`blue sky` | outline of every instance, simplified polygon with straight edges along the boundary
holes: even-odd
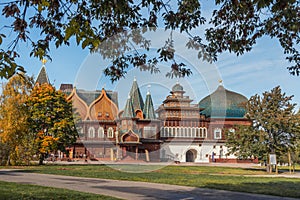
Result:
[[[250,52],[238,57],[232,54],[227,53],[221,54],[217,62],[212,65],[208,65],[206,69],[210,71],[212,67],[219,72],[219,75],[223,81],[225,88],[238,92],[249,98],[251,96],[255,94],[260,94],[265,91],[269,91],[278,85],[280,85],[283,91],[288,95],[294,95],[293,101],[298,104],[300,103],[300,92],[297,86],[299,83],[299,77],[291,76],[285,67],[289,65],[286,61],[281,49],[277,41],[266,38],[259,41]],[[126,78],[112,85],[106,77],[101,76],[101,71],[105,68],[101,64],[101,58],[97,59],[98,55],[90,55],[88,51],[76,46],[73,44],[70,46],[51,50],[51,56],[53,60],[46,63],[46,68],[51,82],[59,89],[60,83],[75,83],[79,88],[90,89],[100,89],[104,86],[109,89],[120,90],[120,84],[122,87],[119,95],[120,107],[125,101],[135,75],[145,97],[148,83],[143,83],[145,77],[154,77],[146,72],[141,73],[137,70],[133,70]],[[159,105],[167,95],[172,85],[178,81],[182,83],[186,81],[189,82],[192,92],[187,91],[187,95],[194,97],[195,103],[206,96],[216,88],[218,84],[218,78],[215,78],[209,89],[205,82],[205,77],[201,77],[202,83],[198,74],[194,72],[194,75],[186,79],[169,79],[165,78],[163,73],[159,75],[160,78],[153,78],[161,80],[161,84],[166,85],[164,90],[153,88],[153,82],[151,89],[152,95],[156,95],[159,99],[154,98],[154,104]],[[38,59],[29,57],[25,47],[20,47],[21,53],[20,63],[24,65],[29,75],[37,76],[42,64]],[[76,83],[77,76],[83,72],[87,72],[84,76],[86,81],[93,81],[85,86],[84,82]],[[102,83],[98,83],[97,77],[100,77]],[[202,64],[202,62],[195,59],[193,60]],[[168,70],[167,65],[162,66]]]
[[[151,75],[148,73],[142,73],[137,70],[133,70],[129,72],[127,77],[113,85],[106,78],[101,75],[104,65],[103,60],[96,55],[90,55],[88,50],[83,50],[72,42],[69,47],[64,46],[58,49],[51,47],[51,52],[52,62],[47,62],[46,67],[50,80],[58,89],[61,83],[75,83],[79,88],[90,89],[100,89],[104,86],[109,89],[117,90],[119,93],[119,101],[120,109],[122,109],[127,97],[134,76],[136,76],[138,83],[140,84],[143,96],[145,97],[148,84],[152,85],[151,90],[153,97],[154,104],[158,106],[168,94],[172,86],[178,81],[183,84],[189,96],[195,100],[193,103],[196,103],[214,90],[218,85],[218,78],[222,79],[225,88],[242,94],[249,98],[251,96],[255,94],[260,94],[265,91],[269,91],[276,86],[280,85],[283,91],[288,95],[294,95],[293,102],[300,105],[300,91],[298,88],[300,77],[290,75],[286,67],[290,65],[286,60],[278,41],[265,37],[260,39],[250,52],[238,57],[232,54],[224,53],[220,55],[217,62],[211,65],[202,62],[191,56],[189,52],[185,52],[181,43],[177,48],[180,53],[176,54],[181,59],[192,63],[195,68],[201,68],[200,72],[194,71],[194,76],[184,79],[166,79],[163,74],[156,76]],[[42,63],[37,58],[29,57],[30,45],[25,43],[20,43],[18,49],[21,57],[17,61],[24,66],[28,74],[36,77],[41,67]],[[167,69],[167,65],[161,65],[163,73]],[[4,21],[1,16],[0,21]],[[163,37],[157,39],[161,41]],[[85,85],[85,81],[90,83]],[[201,34],[202,29],[198,30]],[[81,80],[80,77],[86,77]]]

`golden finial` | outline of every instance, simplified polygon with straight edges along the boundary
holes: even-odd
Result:
[[[222,86],[223,80],[220,79],[219,82],[220,86],[221,84]]]
[[[44,57],[42,60],[42,64],[44,65],[48,62],[47,61]]]

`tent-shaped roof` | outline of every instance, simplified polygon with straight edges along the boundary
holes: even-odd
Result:
[[[50,84],[50,82],[48,76],[46,72],[46,69],[44,65],[43,65],[37,77],[35,84],[43,84],[45,83]]]
[[[139,88],[137,82],[135,78],[134,79],[130,92],[130,97],[133,107],[134,111],[139,110],[143,111],[144,105],[143,99]]]
[[[156,118],[155,115],[152,99],[150,92],[148,92],[146,98],[143,112],[145,120],[146,119],[154,119]]]

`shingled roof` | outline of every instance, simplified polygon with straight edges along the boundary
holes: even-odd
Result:
[[[93,91],[89,91],[80,89],[76,89],[78,90],[76,91],[79,97],[84,101],[85,101],[88,106],[101,95],[101,91],[99,90]],[[114,102],[117,107],[118,107],[118,93],[113,91],[107,90],[106,89],[106,94],[110,100],[111,99]]]
[[[150,92],[147,92],[144,108],[143,112],[145,120],[146,119],[154,119],[156,118],[155,115],[152,99]]]
[[[131,102],[130,96],[127,100],[124,110],[123,114],[122,115],[123,118],[132,118],[134,117],[134,113],[132,101]]]
[[[46,69],[44,65],[43,65],[37,77],[35,84],[43,84],[45,83],[50,84],[50,82],[48,76],[46,72]]]
[[[143,111],[144,105],[143,99],[139,88],[137,83],[136,79],[134,79],[131,89],[130,93],[130,97],[133,107],[134,111],[139,110]]]

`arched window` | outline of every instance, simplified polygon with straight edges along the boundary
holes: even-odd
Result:
[[[203,138],[207,138],[207,128],[206,127],[202,129],[203,137]]]
[[[176,128],[175,127],[171,128],[173,129],[172,132],[172,137],[175,137],[176,132]]]
[[[165,132],[166,130],[165,135],[166,137],[170,137],[171,128],[170,127],[166,127],[166,128]]]
[[[188,131],[188,136],[186,137],[191,137],[191,128],[189,126]]]
[[[99,127],[98,130],[98,138],[104,138],[105,137],[104,132],[104,131],[103,127]]]
[[[90,138],[95,138],[95,131],[94,127],[89,127],[88,131],[89,137]]]
[[[201,138],[201,129],[200,128],[196,128],[196,138]]]
[[[196,137],[196,130],[193,126],[192,131],[192,137]]]
[[[222,137],[222,132],[220,128],[215,128],[214,131],[214,139],[221,139]]]
[[[109,138],[113,138],[114,136],[114,131],[112,127],[109,127],[107,133],[107,137]]]
[[[184,128],[182,126],[180,129],[180,137],[183,137]]]
[[[160,132],[160,136],[163,137],[164,137],[164,129],[166,128],[162,127],[161,126]]]
[[[176,137],[179,137],[180,135],[180,127],[175,128],[177,129],[176,132]]]
[[[170,135],[170,131],[171,131],[170,127],[166,127],[165,132],[165,137],[169,137]]]
[[[168,129],[169,128],[165,127],[163,129],[163,137],[167,137],[168,135]]]
[[[184,127],[183,132],[183,137],[186,137],[187,135],[187,129],[188,128]]]

